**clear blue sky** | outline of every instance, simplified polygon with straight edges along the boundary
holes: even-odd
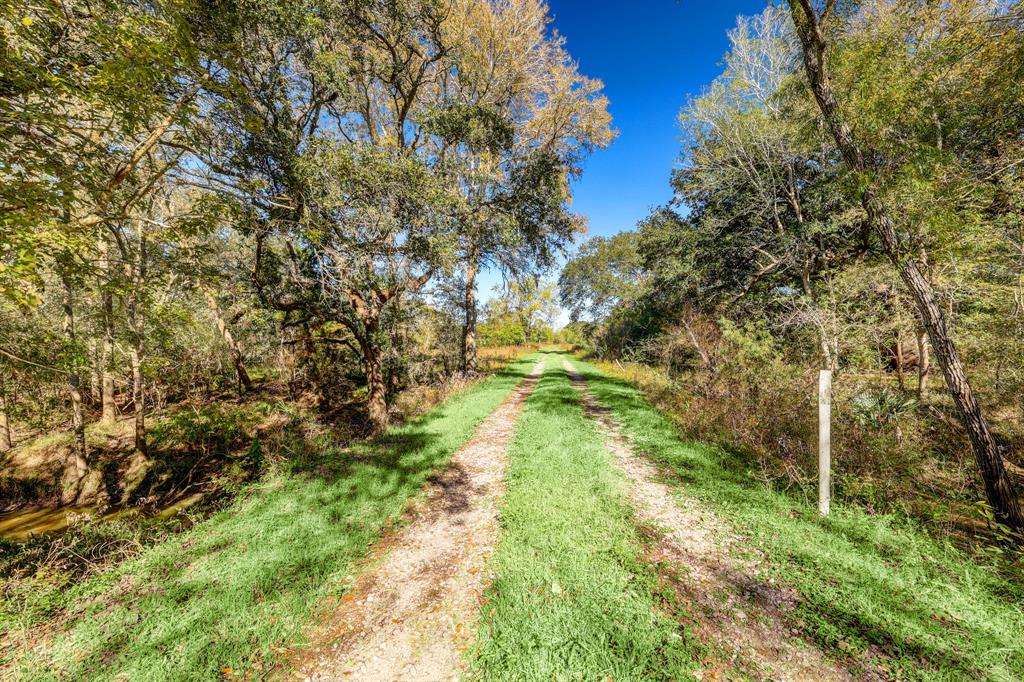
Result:
[[[591,235],[609,235],[632,228],[654,207],[670,200],[669,177],[680,151],[677,117],[688,96],[697,94],[717,75],[728,44],[726,32],[733,27],[737,16],[759,13],[766,5],[765,0],[634,0],[630,2],[607,0],[549,0],[554,28],[566,38],[567,50],[579,63],[582,74],[603,80],[618,137],[609,148],[588,158],[582,178],[574,186],[573,210],[588,217]],[[499,277],[495,272],[481,276],[480,295],[486,301]]]

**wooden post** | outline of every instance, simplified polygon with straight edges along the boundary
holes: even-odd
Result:
[[[827,369],[820,371],[819,380],[819,500],[818,507],[821,515],[828,516],[830,509],[831,487],[831,439],[830,428],[832,371]]]

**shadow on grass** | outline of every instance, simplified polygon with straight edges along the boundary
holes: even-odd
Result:
[[[481,422],[528,372],[536,360],[524,359],[464,392],[451,397],[444,405],[371,441],[341,448],[322,434],[287,431],[279,461],[264,478],[241,491],[232,505],[186,532],[146,551],[138,558],[73,589],[61,597],[58,632],[47,647],[29,652],[19,664],[28,679],[218,679],[228,667],[236,674],[266,675],[285,647],[301,643],[308,623],[327,597],[344,594],[353,568],[383,531],[400,521],[402,510],[430,476],[441,469]]]

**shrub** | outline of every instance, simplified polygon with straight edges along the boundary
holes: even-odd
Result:
[[[850,401],[852,417],[863,427],[880,428],[888,424],[896,422],[899,418],[912,412],[917,403],[915,399],[907,397],[900,391],[889,386],[885,386],[877,390],[866,389],[855,394]]]

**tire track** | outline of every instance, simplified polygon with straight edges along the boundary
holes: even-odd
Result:
[[[294,678],[311,681],[336,680],[383,680],[435,681],[460,679],[465,665],[463,653],[472,642],[482,594],[491,580],[487,565],[498,537],[497,501],[504,491],[506,451],[524,402],[536,386],[545,365],[542,359],[504,402],[480,424],[473,438],[454,454],[448,467],[429,481],[426,501],[411,512],[408,525],[374,549],[371,567],[358,577],[354,589],[332,608],[312,636],[314,644],[292,663],[298,671]]]
[[[756,565],[746,565],[731,555],[727,546],[738,539],[730,536],[724,524],[696,500],[679,496],[677,491],[660,482],[657,469],[643,458],[636,455],[609,411],[599,404],[571,363],[567,360],[562,363],[572,383],[581,393],[585,413],[597,422],[605,437],[605,444],[630,482],[630,498],[642,519],[659,530],[653,560],[666,562],[681,575],[682,595],[693,604],[698,620],[698,632],[732,657],[733,664],[745,673],[763,679],[800,682],[845,681],[854,679],[848,672],[812,643],[793,633],[785,621],[785,613],[795,605],[798,596],[792,591],[763,583],[754,578]],[[711,677],[717,680],[719,671],[713,667]]]

